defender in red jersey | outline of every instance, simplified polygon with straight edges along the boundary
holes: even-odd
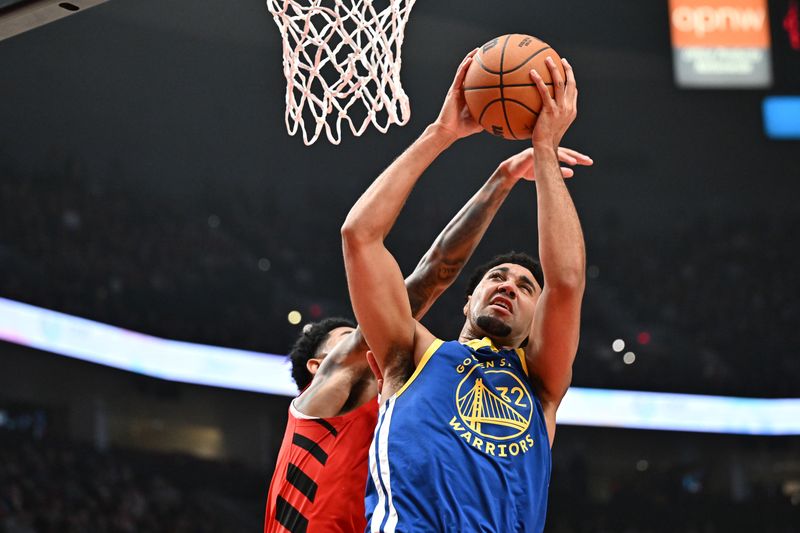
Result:
[[[358,328],[346,319],[331,318],[306,326],[290,353],[293,377],[302,393],[291,403],[287,426],[269,492],[264,533],[327,533],[364,531],[366,526],[364,502],[368,473],[368,456],[378,413],[377,395],[380,383],[371,370],[366,354],[368,348]],[[418,321],[432,304],[455,279],[471,255],[498,209],[513,187],[501,166],[448,224],[405,282],[412,314]],[[462,93],[451,88],[437,125],[444,131],[455,130],[468,114]],[[381,179],[391,182],[415,181],[428,165],[423,161],[388,168]],[[571,165],[586,164],[589,158],[572,150],[558,148],[558,160]],[[531,158],[531,148],[508,160],[507,164],[516,165]],[[571,177],[573,173],[570,168],[561,168],[563,177]]]
[[[348,532],[364,530],[366,523],[364,516],[364,496],[368,465],[368,452],[377,419],[378,405],[374,398],[347,414],[329,418],[317,418],[305,416],[292,405],[281,449],[270,489],[265,532],[304,531]]]

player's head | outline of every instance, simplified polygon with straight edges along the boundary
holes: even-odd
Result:
[[[495,257],[477,268],[468,282],[467,293],[467,301],[464,307],[464,313],[471,330],[479,332],[495,340],[506,341],[519,345],[523,343],[529,334],[537,301],[544,284],[544,279],[541,267],[537,260],[526,254],[512,251]]]
[[[292,377],[301,391],[310,384],[322,360],[344,337],[354,331],[356,325],[349,319],[337,317],[330,317],[317,322],[306,324],[289,354],[292,365]]]

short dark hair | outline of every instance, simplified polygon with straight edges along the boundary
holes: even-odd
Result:
[[[292,376],[300,391],[309,385],[313,378],[306,365],[308,360],[317,356],[320,348],[327,339],[331,331],[340,327],[348,327],[355,328],[356,324],[347,318],[337,317],[330,317],[317,322],[310,323],[305,325],[302,332],[295,342],[289,354],[292,365]]]
[[[544,278],[541,266],[538,260],[525,253],[513,251],[498,255],[494,257],[487,262],[477,267],[473,272],[468,282],[466,292],[466,296],[471,296],[477,286],[489,270],[501,264],[509,263],[518,265],[528,269],[542,288],[544,287]]]

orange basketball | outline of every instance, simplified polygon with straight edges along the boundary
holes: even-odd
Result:
[[[511,140],[529,140],[542,104],[536,85],[530,77],[530,70],[536,69],[550,89],[551,97],[553,93],[552,79],[545,60],[549,55],[555,61],[563,79],[566,79],[560,56],[549,45],[534,37],[521,34],[508,34],[491,40],[480,48],[469,67],[464,82],[464,93],[468,107],[474,119],[489,133]]]

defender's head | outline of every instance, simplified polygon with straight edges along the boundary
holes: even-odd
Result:
[[[464,307],[466,322],[465,327],[476,334],[484,335],[502,345],[519,347],[524,344],[530,332],[536,304],[544,283],[544,279],[541,267],[537,260],[526,254],[512,251],[495,257],[475,270],[468,284],[467,291],[467,301]]]
[[[292,377],[301,391],[310,384],[322,361],[332,349],[348,335],[354,331],[356,326],[352,321],[345,318],[334,317],[307,324],[298,338],[289,354],[292,365]]]

